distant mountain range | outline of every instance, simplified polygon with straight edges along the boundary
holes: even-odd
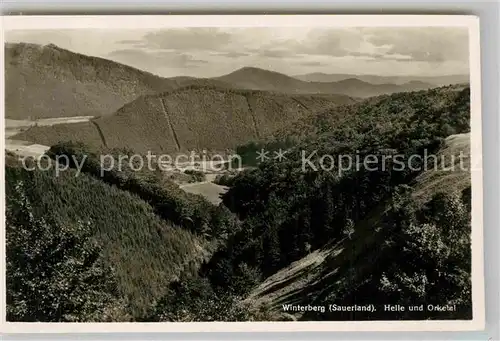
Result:
[[[223,82],[232,84],[238,88],[249,89],[273,91],[280,91],[290,93],[331,93],[344,94],[353,97],[359,97],[363,98],[368,97],[397,92],[421,90],[432,88],[433,84],[415,81],[399,84],[384,83],[378,84],[373,84],[353,77],[331,82],[315,82],[305,81],[276,72],[261,69],[252,67],[244,67],[229,74],[215,79]]]
[[[367,97],[396,92],[420,90],[434,87],[435,83],[413,80],[399,84],[380,81],[377,85],[367,81],[360,75],[329,82],[317,81],[305,81],[276,72],[250,67],[245,67],[223,76],[214,78],[205,78],[183,77],[165,78],[125,65],[106,59],[75,53],[51,44],[43,46],[34,44],[20,43],[12,44],[8,42],[5,46],[6,104],[6,117],[14,119],[29,119],[54,117],[111,115],[124,105],[143,95],[175,90],[187,86],[210,86],[222,89],[241,89],[269,91],[292,94],[339,94],[354,97]]]
[[[469,76],[460,74],[455,75],[435,76],[391,76],[369,75],[341,74],[311,73],[308,74],[296,75],[293,77],[302,81],[313,82],[337,82],[353,78],[376,85],[379,84],[385,84],[390,83],[399,85],[407,83],[414,84],[422,83],[429,84],[436,86],[443,86],[453,84],[469,83]]]

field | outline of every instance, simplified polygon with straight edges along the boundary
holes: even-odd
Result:
[[[51,118],[34,120],[21,120],[5,119],[5,150],[24,156],[29,156],[36,157],[45,153],[50,147],[49,145],[36,144],[28,141],[13,139],[12,137],[22,132],[38,126],[51,126],[59,124],[71,124],[75,123],[86,122],[92,119],[92,116],[82,116],[80,117],[77,116],[73,117],[67,117]]]
[[[212,182],[206,181],[204,182],[187,184],[179,186],[185,191],[194,194],[202,195],[213,204],[217,205],[221,203],[221,195],[227,191],[227,187],[218,185]]]

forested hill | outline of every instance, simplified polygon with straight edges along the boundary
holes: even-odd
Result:
[[[7,218],[6,226],[7,242],[7,318],[11,321],[77,322],[128,321],[143,315],[154,301],[164,293],[170,283],[178,279],[181,273],[197,268],[210,251],[207,241],[193,231],[186,230],[159,216],[152,206],[132,192],[117,187],[89,174],[78,174],[70,169],[56,176],[54,171],[25,171],[14,157],[7,156],[6,178]]]
[[[34,44],[23,43],[13,44],[7,43],[5,47],[5,51],[6,117],[13,119],[33,119],[55,117],[82,116],[95,116],[108,115],[113,113],[125,104],[144,94],[166,91],[192,84],[226,86],[223,82],[204,79],[171,79],[163,78],[141,70],[106,59],[75,53],[52,44],[42,46]]]
[[[191,86],[163,93],[143,96],[121,108],[113,115],[96,119],[90,122],[71,124],[63,124],[47,127],[33,127],[13,138],[50,146],[60,141],[79,141],[93,147],[126,147],[142,153],[149,151],[158,153],[201,149],[224,150],[254,140],[258,140],[269,136],[276,130],[304,116],[339,105],[353,103],[353,99],[343,95],[290,95],[260,91],[222,89],[217,87]]]
[[[300,145],[312,150],[329,148],[329,145],[342,143],[351,144],[355,143],[364,148],[381,146],[382,142],[389,143],[396,132],[413,131],[406,138],[408,144],[410,140],[417,137],[429,141],[439,136],[443,137],[469,131],[469,117],[464,115],[465,110],[469,110],[469,98],[470,90],[467,85],[453,85],[427,90],[378,96],[348,105],[341,105],[321,111],[309,116],[302,117],[281,129],[277,130],[271,137],[258,143],[253,142],[240,146],[237,150],[246,160],[255,160],[256,151],[264,148],[271,151],[280,148],[288,149]]]

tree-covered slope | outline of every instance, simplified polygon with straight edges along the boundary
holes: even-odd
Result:
[[[33,119],[55,117],[82,116],[95,116],[108,115],[113,113],[125,104],[134,100],[141,95],[174,89],[192,84],[225,86],[222,82],[203,79],[166,79],[141,70],[106,59],[76,53],[51,44],[42,46],[34,44],[22,43],[13,44],[9,43],[5,45],[5,76],[6,92],[5,96],[6,104],[5,117],[13,119]]]
[[[350,98],[342,95],[288,95],[258,91],[232,90],[210,87],[193,86],[154,95],[143,96],[119,109],[114,115],[99,118],[89,122],[73,124],[64,124],[48,127],[34,127],[15,136],[15,139],[30,141],[49,146],[62,141],[81,141],[93,147],[106,146],[112,148],[127,147],[141,153],[151,152],[156,153],[208,149],[222,151],[250,141],[270,136],[276,130],[282,128],[291,122],[320,110],[343,104],[355,102]]]
[[[30,224],[16,224],[16,220],[25,219],[26,214],[16,202],[23,198],[29,205],[27,212],[34,221],[41,222],[45,221],[55,227],[69,228],[83,224],[88,231],[81,243],[95,242],[100,249],[97,255],[104,265],[112,269],[117,283],[118,297],[124,301],[127,307],[124,311],[135,318],[141,315],[165,289],[170,282],[178,278],[179,274],[184,271],[194,271],[202,259],[207,256],[206,243],[204,239],[159,217],[151,206],[134,194],[117,188],[87,174],[78,174],[72,169],[62,172],[57,177],[53,171],[26,171],[13,161],[9,161],[6,171],[6,189],[7,207],[13,207],[7,221],[7,253],[16,252],[23,254],[29,254],[37,250],[39,240],[50,237],[45,235],[33,235],[15,250],[9,246],[17,236],[29,233]],[[47,246],[48,254],[40,255],[44,258],[32,259],[32,265],[43,271],[46,260],[52,252],[57,252],[57,239]],[[16,281],[27,281],[27,279],[15,277],[12,272],[8,272],[7,291],[27,285]],[[14,306],[22,304],[21,297],[17,300],[14,295],[8,304]],[[19,263],[11,270],[22,271],[23,263]],[[81,296],[92,295],[91,291],[82,291]],[[8,257],[8,263],[15,260]],[[104,319],[103,314],[96,319]],[[78,272],[77,268],[68,269]],[[86,317],[80,316],[80,320]]]
[[[401,187],[390,197],[368,213],[365,218],[352,225],[352,231],[316,250],[267,278],[253,290],[245,300],[255,308],[266,307],[278,318],[288,313],[299,319],[311,320],[376,319],[418,319],[431,316],[443,318],[471,318],[470,275],[470,234],[471,230],[470,203],[470,185],[469,134],[458,134],[446,138],[443,146],[436,154],[444,163],[441,168],[431,168],[422,172],[407,186]],[[312,305],[336,304],[342,306],[375,304],[379,313],[367,312],[335,312],[325,313],[284,310],[283,305]],[[388,303],[392,305],[413,306],[424,306],[423,312],[383,312],[383,306]],[[428,312],[428,304],[454,307],[454,311]],[[458,163],[461,152],[465,155],[462,169]],[[456,159],[455,168],[451,169]]]

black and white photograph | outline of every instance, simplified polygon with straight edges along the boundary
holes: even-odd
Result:
[[[87,322],[89,326],[128,324],[194,330],[197,322],[229,322],[248,329],[267,321],[288,330],[320,321],[323,328],[381,328],[389,322],[404,329],[405,322],[440,323],[453,329],[470,329],[484,322],[480,92],[478,19],[471,16],[275,16],[190,16],[86,17],[13,18],[4,21],[4,191],[3,262],[4,324],[37,322],[41,324]]]

